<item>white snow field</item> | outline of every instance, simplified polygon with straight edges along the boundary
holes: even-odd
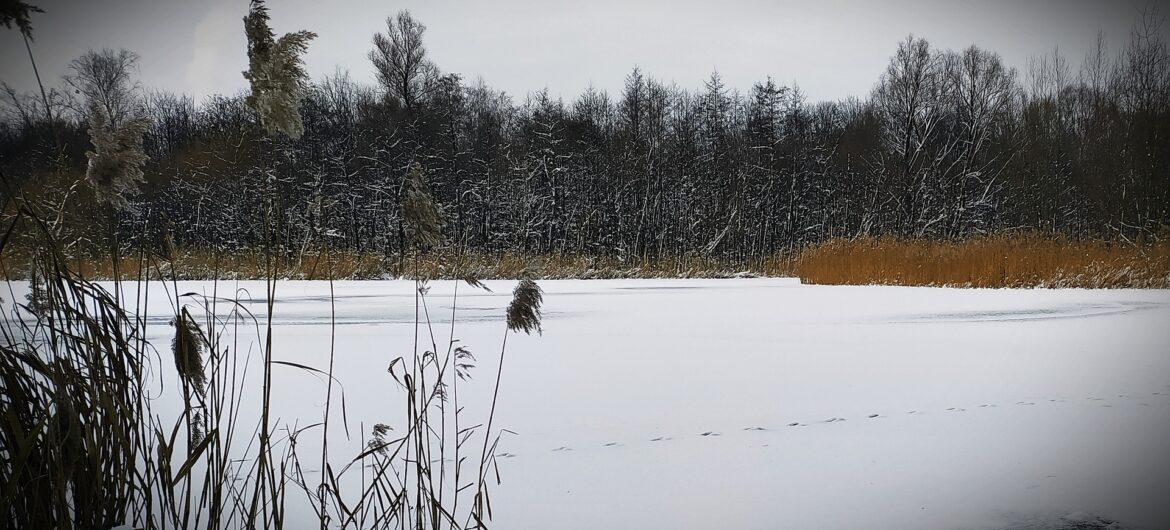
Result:
[[[1104,528],[1107,520],[1129,528],[1170,528],[1170,290],[996,290],[889,287],[806,286],[793,279],[545,281],[544,335],[509,337],[496,425],[518,433],[504,436],[498,453],[502,484],[492,490],[495,529],[726,528],[869,529]],[[410,353],[414,315],[413,283],[404,281],[336,282],[336,375],[343,385],[353,442],[330,444],[342,463],[358,451],[361,426],[393,421],[402,397],[386,370],[391,358]],[[472,381],[459,389],[469,418],[485,421],[513,281],[491,281],[492,294],[460,285],[454,335],[478,357]],[[329,283],[290,280],[277,285],[274,326],[276,358],[326,369],[330,343]],[[280,421],[304,425],[320,421],[326,384],[304,371],[278,366],[275,383]],[[152,341],[165,353],[172,331],[166,323],[174,312],[161,284],[151,284]],[[441,348],[449,333],[452,282],[432,282],[428,304]],[[219,282],[220,296],[252,296],[251,310],[263,314],[263,282]],[[212,283],[180,282],[178,291],[211,293]],[[163,362],[162,376],[174,379],[173,364]],[[314,433],[301,449],[314,455]],[[317,527],[306,515],[303,528]]]

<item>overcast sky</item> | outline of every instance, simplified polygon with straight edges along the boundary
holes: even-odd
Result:
[[[901,39],[910,33],[927,38],[934,47],[958,49],[974,44],[1001,54],[1007,63],[1025,72],[1028,57],[1060,49],[1075,69],[1101,29],[1105,31],[1113,53],[1123,44],[1145,1],[809,1],[803,2],[751,0],[702,1],[406,0],[269,0],[274,29],[279,33],[307,28],[319,34],[305,58],[314,80],[340,67],[359,80],[373,82],[373,73],[367,57],[373,33],[385,30],[385,17],[406,8],[428,27],[425,40],[431,57],[443,71],[461,73],[467,81],[479,77],[517,99],[542,88],[570,100],[591,84],[616,95],[633,65],[657,78],[689,88],[698,88],[714,69],[720,71],[729,86],[745,90],[768,75],[785,84],[797,83],[814,102],[868,94]],[[71,59],[91,48],[127,48],[141,55],[139,77],[143,85],[196,96],[236,92],[247,86],[240,73],[247,66],[242,20],[247,10],[247,0],[27,0],[46,11],[35,16],[33,50],[46,83],[56,85]],[[0,29],[0,79],[24,91],[36,85],[19,33]]]

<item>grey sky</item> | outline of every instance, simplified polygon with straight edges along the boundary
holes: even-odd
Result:
[[[783,84],[798,83],[812,101],[867,94],[903,37],[910,33],[927,38],[935,47],[958,49],[973,43],[1001,54],[1007,63],[1024,71],[1029,57],[1060,48],[1075,70],[1100,29],[1106,31],[1111,53],[1119,50],[1145,1],[842,1],[812,2],[733,0],[720,2],[680,1],[401,0],[396,2],[357,0],[269,0],[274,28],[278,33],[307,28],[318,33],[305,60],[314,79],[341,68],[360,81],[374,81],[367,55],[373,33],[384,30],[385,17],[406,8],[428,27],[426,41],[431,57],[444,72],[458,72],[470,81],[481,75],[485,82],[518,98],[547,86],[552,94],[571,99],[591,84],[615,95],[634,64],[657,78],[689,88],[698,88],[715,68],[731,87],[746,89],[769,74]],[[55,86],[70,60],[90,48],[128,48],[141,55],[140,78],[144,85],[201,97],[214,93],[234,93],[246,86],[240,72],[247,66],[241,20],[247,9],[247,0],[93,0],[85,2],[30,0],[47,11],[34,17],[34,51],[46,83]],[[36,85],[18,32],[0,31],[0,79],[22,90],[32,90]]]

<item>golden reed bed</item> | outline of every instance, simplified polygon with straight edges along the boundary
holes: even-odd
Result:
[[[815,245],[793,255],[774,255],[737,264],[701,256],[677,256],[643,260],[557,255],[526,255],[518,253],[468,254],[439,253],[406,260],[373,253],[335,252],[311,252],[282,259],[273,266],[277,277],[295,279],[373,279],[390,277],[463,278],[497,279],[526,277],[547,278],[715,278],[737,276],[797,276],[806,284],[845,285],[891,285],[981,287],[1170,288],[1170,241],[1137,244],[1036,235],[999,235],[982,238],[954,241],[881,238],[838,239]],[[126,257],[118,265],[122,278],[255,279],[267,277],[264,255],[261,251],[214,252],[203,250],[179,250],[171,259]],[[88,278],[112,279],[114,271],[108,260],[76,260],[70,265]],[[2,272],[9,278],[23,278],[24,260],[8,259]]]
[[[1136,244],[1030,235],[991,236],[990,237],[951,242],[886,238],[869,238],[830,241],[807,249],[793,259],[793,271],[804,283],[839,285],[879,284],[884,285],[988,287],[1170,288],[1170,241]]]

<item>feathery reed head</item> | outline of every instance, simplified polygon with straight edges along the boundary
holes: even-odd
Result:
[[[194,450],[194,446],[199,445],[204,439],[207,433],[204,424],[204,415],[198,411],[193,414],[191,422],[191,446],[188,450]]]
[[[30,18],[31,13],[43,13],[43,10],[20,0],[9,0],[0,4],[0,24],[7,28],[11,28],[14,23],[21,33],[27,37],[30,41],[33,40],[32,35],[32,28]]]
[[[513,292],[513,299],[507,309],[507,327],[513,331],[522,331],[529,335],[534,329],[538,334],[542,334],[541,321],[541,307],[543,296],[541,288],[532,279],[522,279]]]
[[[454,349],[456,375],[462,380],[466,380],[470,378],[470,372],[475,366],[476,358],[469,350],[462,346],[459,346]]]
[[[89,135],[93,149],[87,152],[88,163],[86,173],[87,178],[94,188],[100,201],[109,203],[120,209],[128,208],[127,196],[137,194],[139,185],[143,180],[143,166],[148,159],[143,149],[143,136],[149,123],[145,118],[134,118],[120,125],[112,123],[103,107],[95,102],[90,105],[89,122]]]
[[[299,105],[308,84],[308,77],[301,57],[316,34],[308,31],[299,31],[286,34],[278,39],[268,24],[269,16],[263,0],[252,0],[249,13],[244,19],[248,48],[249,68],[243,75],[250,82],[251,94],[247,96],[246,102],[259,116],[262,125],[269,134],[282,133],[294,140],[303,134],[303,124],[299,111]]]
[[[205,390],[206,378],[202,357],[204,344],[202,332],[197,324],[185,307],[172,322],[175,327],[175,336],[172,342],[172,350],[177,370],[181,379],[191,387],[198,396],[203,396]]]
[[[26,301],[25,308],[33,315],[39,318],[45,318],[52,316],[53,301],[48,289],[52,288],[52,284],[44,279],[41,267],[41,261],[34,256],[30,271],[30,290],[25,297]]]
[[[411,167],[407,184],[407,188],[403,196],[401,207],[401,214],[403,223],[412,243],[421,250],[425,250],[441,246],[443,241],[442,232],[442,221],[438,209],[433,200],[428,188],[421,166],[415,162]]]
[[[376,423],[372,430],[372,437],[367,443],[367,449],[383,456],[387,455],[388,436],[392,428],[384,423]]]
[[[487,292],[493,292],[491,288],[485,284],[484,284],[482,280],[473,276],[469,275],[465,275],[462,279],[466,284],[474,288],[481,289]]]

